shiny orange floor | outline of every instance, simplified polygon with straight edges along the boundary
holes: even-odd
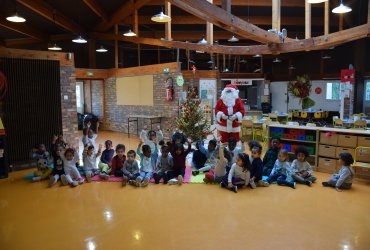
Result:
[[[120,183],[93,182],[74,188],[57,186],[47,189],[47,182],[31,183],[25,181],[21,178],[32,170],[11,173],[8,179],[0,180],[0,250],[15,249],[148,249],[329,249],[370,249],[370,182],[356,181],[351,190],[338,193],[334,189],[322,187],[319,183],[329,178],[328,174],[316,173],[319,182],[311,187],[300,185],[295,189],[273,185],[263,188],[241,190],[236,194],[214,185],[198,184],[185,184],[181,186],[151,185],[146,188],[121,187]],[[106,133],[115,143],[124,142],[127,149],[136,148],[137,138],[129,140],[123,134],[117,137],[115,133]],[[100,140],[105,138],[102,132]]]

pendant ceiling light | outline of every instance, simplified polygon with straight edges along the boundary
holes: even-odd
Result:
[[[63,49],[60,47],[55,43],[51,46],[48,46],[48,50],[56,51],[60,51]]]
[[[83,43],[87,43],[87,39],[86,41],[81,35],[76,38],[72,40],[72,42],[77,43],[81,43],[81,44]]]
[[[246,63],[247,62],[243,57],[240,61],[240,63]]]
[[[17,10],[14,15],[6,17],[6,20],[13,22],[19,23],[27,21],[26,20],[26,19],[19,15],[18,16]]]
[[[287,68],[290,70],[292,70],[297,69],[292,65],[291,65]]]
[[[207,44],[207,42],[204,37],[197,43],[200,44]]]
[[[232,37],[228,39],[228,42],[237,42],[240,40],[238,38],[233,35]]]
[[[230,73],[231,71],[227,68],[226,67],[223,71],[223,73]]]
[[[257,58],[259,58],[263,56],[259,54],[258,54],[257,54],[252,57]]]
[[[128,31],[123,34],[123,35],[128,37],[132,37],[136,36],[136,33],[134,32],[130,29]]]
[[[353,10],[350,7],[343,5],[343,1],[341,0],[341,1],[340,5],[332,10],[332,13],[341,14],[350,12]]]
[[[281,59],[277,58],[276,57],[273,61],[274,63],[278,63],[282,62]]]
[[[322,59],[326,60],[331,59],[331,56],[326,54],[327,55],[322,56]]]
[[[327,1],[329,0],[307,0],[307,3],[314,4],[318,3],[322,3]]]
[[[166,16],[163,12],[163,9],[160,13],[153,16],[151,18],[152,21],[157,22],[163,23],[171,21],[171,17],[167,15]]]
[[[212,64],[215,63],[211,60],[210,60],[206,63],[208,64]]]
[[[96,52],[103,53],[109,51],[106,49],[101,45],[100,48],[96,49]]]

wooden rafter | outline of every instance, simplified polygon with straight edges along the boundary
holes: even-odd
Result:
[[[243,37],[247,36],[256,41],[264,43],[280,43],[279,39],[277,35],[263,30],[256,26],[243,20],[212,4],[206,1],[202,0],[170,0],[170,2],[178,7],[183,9],[188,12],[204,20],[212,23],[224,29],[228,30],[237,34]]]
[[[98,31],[106,31],[110,28],[114,26],[115,24],[119,24],[122,20],[126,18],[132,14],[134,9],[139,9],[143,6],[149,3],[152,0],[139,0],[134,3],[133,1],[128,1],[126,2],[122,5],[117,10],[111,17],[108,21],[103,21],[99,24],[96,26],[95,30]]]
[[[66,17],[58,11],[54,14],[54,8],[52,7],[42,0],[35,1],[33,0],[15,0],[35,12],[52,22],[54,22],[54,17],[55,15],[55,23],[59,26],[63,28],[68,31],[75,33],[85,32],[85,29],[75,23],[68,18]]]
[[[338,32],[332,33],[326,36],[322,36],[298,41],[292,41],[285,43],[265,45],[241,46],[223,46],[203,45],[192,43],[174,41],[170,41],[158,39],[133,37],[124,37],[120,35],[97,33],[91,33],[88,35],[92,38],[100,40],[117,40],[136,43],[159,46],[171,48],[179,48],[184,49],[206,51],[204,52],[213,53],[241,55],[268,54],[285,53],[310,50],[315,50],[327,48],[352,41],[367,37],[369,33],[368,23],[363,25]]]
[[[8,29],[27,36],[40,40],[48,40],[48,35],[47,35],[41,31],[34,27],[30,27],[25,23],[15,23],[7,21],[4,16],[0,16],[0,26],[4,27]]]
[[[269,7],[273,6],[271,0],[254,0],[256,1],[248,0],[250,1],[244,0],[232,0],[231,3],[232,6],[252,6],[265,7]],[[282,7],[304,7],[305,5],[303,0],[283,0],[282,3]],[[163,0],[154,0],[149,4],[152,5],[163,5]],[[221,6],[223,0],[215,0],[212,2],[216,5],[217,5]],[[313,5],[313,7],[318,8],[321,6],[319,5]]]
[[[101,6],[96,0],[83,0],[84,3],[98,16],[104,21],[108,21],[108,16],[104,9]]]
[[[197,17],[190,15],[175,15],[171,21],[171,23],[176,25],[179,24],[205,24],[205,21]],[[271,16],[249,16],[251,17],[243,16],[237,16],[246,22],[249,18],[249,22],[258,25],[264,25],[271,26]],[[305,21],[304,17],[284,17],[281,21],[281,25],[285,26],[291,26],[304,25]],[[140,25],[152,24],[158,24],[151,21],[151,16],[144,16],[139,16],[139,21]],[[312,20],[312,26],[322,26],[322,19],[316,18]],[[121,23],[127,25],[132,24],[132,18],[127,16]],[[158,25],[162,25],[159,22]],[[335,25],[333,22],[331,25]]]

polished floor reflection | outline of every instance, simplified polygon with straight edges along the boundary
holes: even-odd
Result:
[[[273,185],[266,188],[249,189],[241,190],[236,194],[213,185],[199,184],[185,184],[181,186],[151,185],[147,188],[121,187],[120,183],[93,182],[74,188],[57,186],[47,189],[47,182],[29,183],[21,178],[32,170],[11,173],[8,179],[0,180],[0,249],[6,250],[37,249],[200,249],[344,249],[370,249],[370,181],[356,181],[352,190],[339,193],[332,189],[316,184],[311,187],[300,185],[295,189]],[[329,174],[317,173],[319,183],[328,178]],[[127,150],[136,147],[136,142],[124,142]]]

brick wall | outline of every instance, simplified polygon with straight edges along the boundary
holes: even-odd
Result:
[[[79,136],[78,131],[77,118],[76,95],[76,89],[75,68],[73,67],[61,66],[60,71],[61,98],[62,114],[62,124],[64,139],[69,143],[73,144],[78,145]],[[64,96],[68,96],[68,100],[65,100]]]
[[[177,86],[175,82],[178,73],[172,73],[168,74],[157,74],[153,76],[153,81],[154,85],[153,90],[153,94],[154,106],[117,105],[116,90],[116,78],[108,78],[105,82],[105,101],[106,99],[105,108],[105,124],[103,124],[103,129],[127,133],[128,126],[127,121],[129,115],[159,115],[163,116],[161,124],[161,127],[166,138],[169,138],[172,132],[171,125],[178,112],[178,95],[179,91],[182,91],[182,87]],[[170,102],[166,100],[166,86],[165,82],[168,77],[173,77],[174,81],[174,100]],[[150,126],[149,120],[145,120],[139,119],[139,132],[145,123]],[[136,132],[136,123],[130,123],[130,133],[135,134]]]

